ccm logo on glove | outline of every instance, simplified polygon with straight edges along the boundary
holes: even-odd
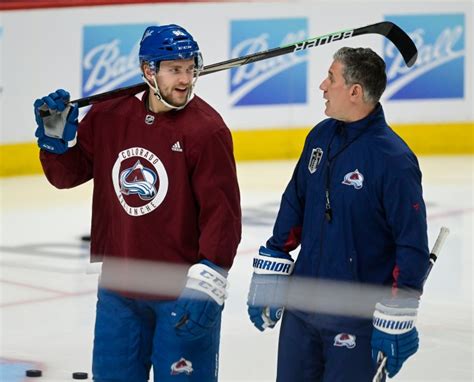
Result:
[[[204,292],[213,299],[220,305],[223,304],[228,295],[227,289],[228,287],[228,283],[225,276],[210,267],[203,264],[194,264],[189,270],[187,276],[189,276],[185,287]]]

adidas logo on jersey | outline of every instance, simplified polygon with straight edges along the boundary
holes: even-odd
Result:
[[[178,141],[172,145],[171,150],[177,152],[183,152],[183,149],[182,149],[179,141]]]

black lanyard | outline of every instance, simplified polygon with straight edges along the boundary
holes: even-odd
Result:
[[[334,156],[330,157],[330,150],[333,140],[337,133],[341,132],[343,136],[346,132],[346,128],[344,123],[338,120],[335,130],[332,135],[328,145],[327,152],[327,166],[325,188],[325,195],[326,199],[325,212],[325,217],[328,222],[332,222],[332,210],[330,200],[330,178],[331,162],[341,153],[353,143],[358,139],[367,131],[369,126],[364,127],[360,133],[355,137],[344,145]]]

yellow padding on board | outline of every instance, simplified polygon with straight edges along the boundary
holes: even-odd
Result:
[[[12,144],[0,145],[0,177],[10,176],[36,174],[43,172],[39,158],[39,148],[36,143],[19,143],[17,144]]]
[[[408,144],[417,155],[464,154],[474,154],[474,125],[471,121],[463,123],[423,124],[406,124],[392,125],[392,127]],[[232,133],[234,142],[236,160],[255,160],[276,159],[297,158],[300,154],[304,144],[305,138],[311,128],[296,128],[280,130],[237,130]]]
[[[472,121],[463,123],[415,124],[401,124],[392,126],[395,131],[406,141],[417,155],[450,154],[474,154],[474,125]],[[237,161],[254,160],[268,160],[298,158],[303,147],[305,139],[311,127],[301,127],[303,128],[246,130],[236,130],[232,132],[234,144],[235,157]],[[0,176],[10,176],[36,174],[43,172],[39,160],[39,149],[35,143],[21,143],[17,144],[0,145]]]
[[[392,125],[393,129],[403,138],[417,155],[450,154],[474,154],[474,122],[464,122],[466,123],[421,124],[399,125]]]
[[[280,130],[273,129],[269,130],[237,130],[232,132],[235,156],[237,161],[250,160],[268,160],[294,158],[298,157],[302,150],[306,136],[311,128],[293,128]]]

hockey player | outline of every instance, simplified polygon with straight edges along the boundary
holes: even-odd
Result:
[[[93,355],[93,376],[95,381],[147,382],[152,365],[155,381],[217,381],[221,314],[227,294],[227,271],[231,267],[241,235],[241,210],[231,134],[221,117],[213,108],[192,92],[202,65],[202,57],[197,43],[187,31],[178,25],[149,26],[144,32],[140,45],[139,58],[144,79],[150,88],[141,94],[119,98],[94,105],[79,124],[77,106],[68,104],[69,92],[58,90],[34,102],[41,162],[48,180],[58,188],[71,188],[93,179],[94,183],[91,240],[91,259],[103,261],[101,280],[99,284]],[[134,260],[140,260],[187,265],[189,270],[183,274],[183,289],[174,296],[164,295],[156,291],[141,293],[126,288],[127,265]],[[105,288],[104,280],[123,281],[123,288]],[[40,110],[49,110],[50,116],[41,118]],[[114,273],[119,268],[120,276]]]
[[[325,114],[329,117],[314,127],[307,137],[302,154],[282,198],[272,236],[254,260],[254,269],[248,299],[248,313],[253,324],[261,331],[268,327],[273,328],[280,318],[285,302],[291,306],[291,296],[297,296],[297,278],[337,281],[356,288],[355,283],[374,284],[386,288],[389,292],[373,298],[364,314],[356,315],[313,311],[288,308],[284,312],[280,330],[277,373],[277,382],[319,381],[334,382],[372,381],[377,360],[383,353],[387,358],[386,369],[390,378],[396,375],[406,359],[418,350],[418,334],[414,325],[423,281],[429,262],[425,204],[422,197],[421,174],[416,157],[405,143],[387,124],[379,100],[386,86],[385,62],[375,53],[367,48],[342,48],[335,53],[327,77],[320,85],[325,101]],[[295,264],[289,253],[300,245],[300,250]]]

